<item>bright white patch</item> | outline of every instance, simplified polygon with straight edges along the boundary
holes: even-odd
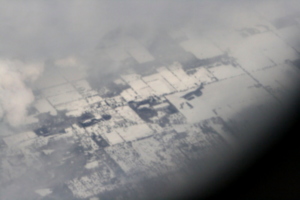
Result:
[[[98,167],[98,161],[92,161],[94,162],[87,163],[85,166],[86,169],[92,169]]]
[[[35,194],[36,193],[43,197],[48,195],[52,193],[52,190],[51,190],[47,188],[45,189],[43,189],[35,190]]]
[[[149,136],[153,134],[153,132],[149,127],[147,124],[141,124],[132,126],[129,127],[116,129],[116,130],[123,139],[124,137],[124,140],[129,141],[137,140],[137,139]]]

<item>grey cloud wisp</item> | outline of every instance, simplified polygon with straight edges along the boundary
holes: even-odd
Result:
[[[234,1],[191,1],[187,2],[179,1],[141,1],[143,2],[132,1],[31,1],[26,2],[12,1],[1,1],[0,16],[1,23],[0,28],[1,44],[0,48],[1,64],[2,76],[15,74],[13,80],[20,85],[19,89],[23,91],[24,95],[23,105],[19,109],[11,109],[6,102],[16,90],[10,88],[12,83],[5,83],[9,78],[2,78],[1,83],[1,107],[0,116],[7,116],[7,121],[12,125],[16,125],[24,114],[27,106],[33,102],[30,90],[26,85],[26,77],[18,72],[20,70],[27,71],[26,64],[14,67],[14,62],[41,63],[35,70],[37,74],[42,72],[43,63],[48,60],[54,60],[72,56],[80,59],[87,65],[96,64],[102,69],[106,68],[98,58],[93,62],[98,55],[92,56],[104,35],[117,28],[121,28],[122,34],[133,35],[140,34],[143,40],[148,41],[161,30],[169,31],[175,29],[185,27],[189,27],[201,32],[217,31],[247,23],[247,16],[243,15],[243,10],[250,6],[259,6],[260,3],[247,1],[240,2]],[[286,12],[287,8],[293,8],[289,3],[278,3],[282,8],[281,12]],[[12,116],[18,116],[17,112],[22,110],[19,119],[14,120]],[[8,67],[6,60],[11,63]],[[21,104],[22,100],[17,102]]]

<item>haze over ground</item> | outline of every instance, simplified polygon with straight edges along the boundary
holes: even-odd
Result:
[[[0,11],[0,42],[0,139],[5,138],[6,143],[10,142],[9,137],[29,130],[25,122],[37,119],[31,118],[30,109],[38,105],[41,99],[48,99],[58,91],[42,87],[47,77],[57,73],[57,79],[48,79],[63,85],[73,84],[71,72],[79,71],[94,91],[101,93],[100,86],[120,75],[129,86],[135,79],[130,76],[124,78],[123,69],[130,75],[131,71],[127,69],[122,58],[135,53],[131,48],[137,43],[145,49],[151,49],[153,53],[135,61],[128,60],[150,69],[142,59],[157,60],[152,63],[156,67],[165,67],[177,72],[180,79],[187,75],[181,71],[182,65],[191,61],[209,58],[217,52],[236,58],[242,67],[217,70],[205,68],[203,76],[211,76],[205,70],[213,74],[221,81],[240,76],[236,82],[225,84],[212,79],[207,81],[200,100],[195,100],[195,113],[185,110],[181,111],[186,119],[191,124],[213,112],[210,108],[215,108],[214,112],[231,114],[228,119],[236,115],[241,119],[250,117],[254,129],[259,133],[264,127],[264,120],[268,117],[270,123],[276,122],[278,116],[269,110],[264,115],[257,117],[254,112],[256,106],[238,102],[234,108],[236,112],[231,113],[228,107],[218,107],[221,101],[228,102],[244,95],[258,104],[270,101],[270,105],[279,105],[268,96],[243,90],[237,93],[223,94],[233,88],[263,88],[268,91],[267,85],[281,79],[291,93],[284,91],[273,91],[276,101],[282,102],[292,102],[299,78],[296,68],[288,66],[286,60],[293,61],[299,59],[300,43],[298,32],[300,24],[299,11],[300,5],[298,1],[209,1],[141,1],[36,1],[32,0],[27,2],[13,1],[2,1]],[[20,178],[11,180],[10,184],[3,186],[6,191],[0,191],[2,199],[40,198],[27,191],[41,184],[47,185],[50,178],[49,188],[61,181],[47,177],[43,180],[36,174],[26,174]],[[56,144],[52,146],[58,153],[49,161],[42,160],[39,167],[47,171],[48,163],[65,159],[63,153],[74,150],[71,143],[62,145]],[[188,107],[188,104],[176,104],[183,94],[178,91],[178,95],[169,93],[166,99],[177,107]],[[198,48],[194,44],[200,41],[203,37],[219,48],[208,46]],[[8,153],[1,156],[9,160],[9,155],[22,150],[10,146]],[[6,160],[1,167],[9,170],[12,175],[22,171],[8,167]],[[243,28],[256,27],[262,34],[254,32],[255,38]],[[263,65],[267,68],[275,68],[266,75],[257,68]],[[68,120],[72,123],[78,116],[78,112],[70,112]],[[169,37],[176,43],[180,43],[180,50],[175,46],[169,45]],[[245,129],[241,135],[252,135],[253,129]],[[75,89],[66,87],[62,91],[80,91],[74,82]],[[135,69],[143,77],[149,73],[141,70]],[[287,22],[275,23],[276,19],[282,18]],[[260,26],[257,22],[269,25],[270,29]],[[261,82],[263,86],[251,85],[255,81]],[[108,48],[115,45],[120,47],[115,51]],[[79,171],[70,171],[70,178]],[[80,154],[78,161],[87,159]],[[289,31],[281,31],[285,25]],[[183,87],[189,81],[175,87]],[[159,68],[156,74],[166,69]],[[53,174],[63,173],[54,170]],[[51,116],[58,114],[54,110]],[[268,59],[262,58],[261,55],[265,55]],[[46,83],[53,87],[54,83]],[[68,183],[71,189],[74,185]],[[149,85],[152,80],[148,77]],[[226,88],[219,92],[219,88]],[[24,172],[28,169],[24,166]],[[247,34],[243,35],[244,30]]]

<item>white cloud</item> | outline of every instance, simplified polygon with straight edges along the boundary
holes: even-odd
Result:
[[[13,126],[20,125],[27,113],[27,108],[34,100],[34,96],[30,88],[26,86],[25,82],[31,82],[35,80],[41,73],[43,69],[43,65],[39,63],[27,64],[17,60],[0,60],[0,116],[6,122]]]

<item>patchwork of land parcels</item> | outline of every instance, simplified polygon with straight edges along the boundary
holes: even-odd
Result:
[[[220,33],[199,34],[187,29],[160,33],[150,43],[131,36],[118,35],[108,39],[95,51],[107,59],[120,64],[120,69],[112,74],[106,73],[100,74],[97,80],[91,81],[89,72],[79,67],[47,68],[43,75],[37,82],[35,90],[36,100],[21,130],[18,134],[0,136],[0,146],[2,158],[0,162],[0,193],[17,188],[22,193],[30,194],[32,199],[88,199],[92,200],[103,199],[137,199],[150,194],[147,188],[153,187],[156,192],[163,192],[167,185],[188,174],[189,163],[196,159],[200,165],[212,150],[238,146],[240,137],[262,119],[258,117],[248,122],[241,111],[246,110],[253,116],[264,116],[274,108],[287,106],[300,77],[300,44],[293,42],[296,36],[299,40],[300,26],[300,15],[265,17],[253,17],[245,27],[240,27]],[[29,179],[38,175],[39,179]]]

